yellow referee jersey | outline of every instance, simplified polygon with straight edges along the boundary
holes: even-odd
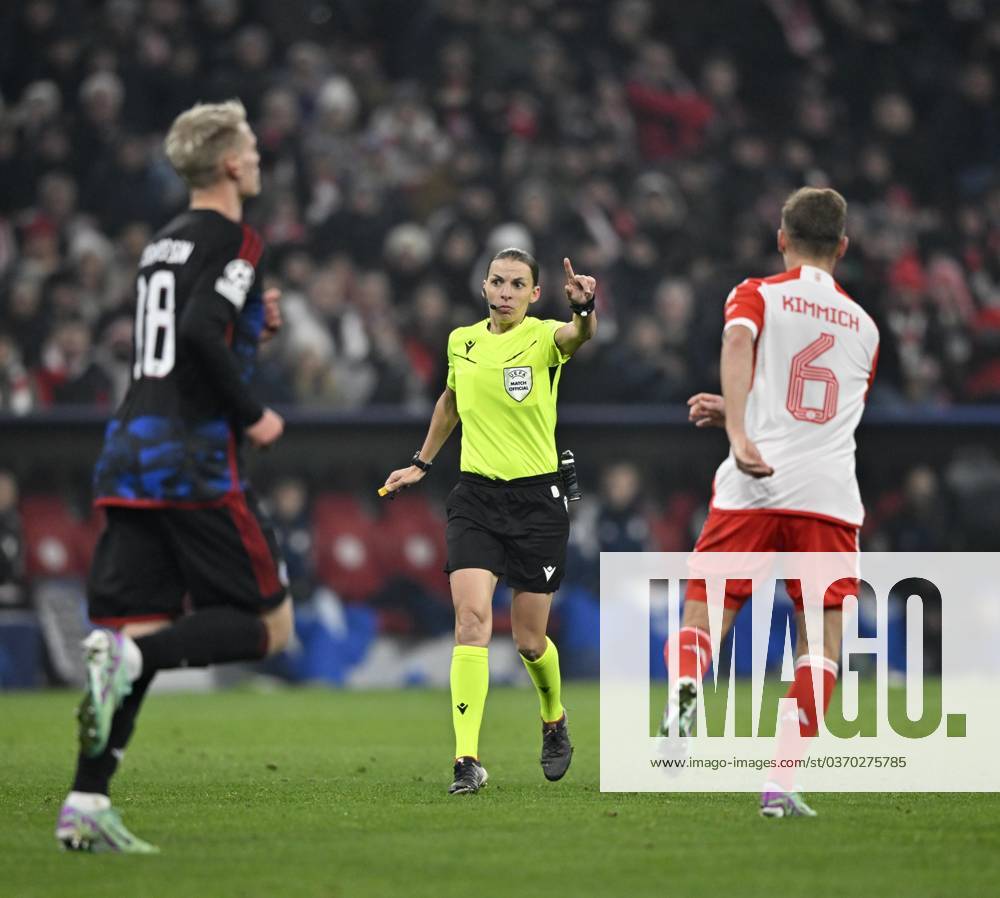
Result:
[[[559,469],[555,439],[557,391],[562,364],[569,359],[555,343],[555,332],[567,322],[526,317],[519,325],[499,335],[488,330],[489,319],[451,331],[447,349],[448,365],[447,386],[455,392],[462,426],[460,467],[462,471],[503,480],[553,473]]]

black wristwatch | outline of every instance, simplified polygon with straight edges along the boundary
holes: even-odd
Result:
[[[419,449],[414,454],[410,462],[426,473],[431,469],[433,463],[424,461],[420,458]]]
[[[594,311],[596,304],[596,294],[590,296],[590,298],[586,303],[578,304],[570,302],[571,307],[574,314],[578,314],[582,317],[587,317],[590,313]]]

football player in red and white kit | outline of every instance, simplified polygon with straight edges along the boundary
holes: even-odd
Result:
[[[690,418],[698,426],[725,426],[731,451],[717,472],[708,516],[694,552],[805,552],[856,553],[863,511],[855,473],[855,433],[877,365],[879,336],[874,320],[833,280],[834,268],[847,249],[845,199],[833,189],[802,188],[787,198],[776,243],[787,267],[784,273],[763,279],[749,278],[733,289],[725,304],[721,364],[722,395],[698,394],[689,399]],[[795,606],[797,631],[795,678],[787,696],[798,701],[799,719],[790,721],[799,742],[818,733],[818,716],[825,711],[838,674],[843,598],[857,588],[847,579],[824,596],[823,656],[809,655],[801,591],[796,580],[786,583]],[[694,723],[698,681],[712,661],[704,580],[689,580],[681,630],[671,636],[665,649],[671,690],[660,731],[666,735],[674,717],[681,736],[690,735]],[[760,812],[766,816],[814,815],[792,786],[792,770],[776,770],[775,782],[765,785]],[[728,580],[722,622],[724,638],[751,591],[751,580]],[[813,690],[813,673],[822,684],[822,711],[817,708]],[[676,655],[669,650],[674,639],[678,644]]]

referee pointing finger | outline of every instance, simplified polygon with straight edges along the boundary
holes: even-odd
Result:
[[[561,583],[570,525],[555,442],[557,390],[562,366],[596,331],[595,278],[576,274],[569,259],[564,259],[565,293],[572,309],[572,321],[542,320],[527,315],[530,305],[539,299],[538,264],[528,252],[509,247],[492,258],[482,289],[490,313],[484,321],[454,330],[449,336],[447,384],[434,409],[426,438],[409,466],[392,472],[379,492],[384,496],[420,481],[458,422],[462,422],[460,478],[447,500],[447,566],[456,618],[451,677],[452,714],[456,740],[454,781],[448,791],[453,794],[477,792],[488,778],[479,760],[478,739],[488,687],[488,646],[492,633],[492,597],[501,576],[513,590],[511,621],[514,639],[540,699],[543,735],[541,762],[545,778],[558,781],[568,769],[572,754],[561,697],[558,651],[546,633],[553,594]]]

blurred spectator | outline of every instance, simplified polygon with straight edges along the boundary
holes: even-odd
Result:
[[[15,274],[18,280],[23,279],[38,282],[55,273],[62,263],[58,230],[53,221],[39,212],[28,213],[20,232],[20,242],[21,254],[15,268]]]
[[[220,99],[235,96],[246,96],[246,107],[250,118],[256,118],[260,111],[260,98],[265,97],[268,89],[277,79],[276,67],[272,59],[273,41],[267,29],[259,25],[252,24],[241,27],[231,40],[222,45],[228,57],[226,63],[217,67],[210,86],[211,96]]]
[[[636,115],[640,151],[646,160],[653,162],[694,153],[701,145],[706,127],[715,112],[710,102],[699,94],[686,76],[679,70],[673,51],[665,44],[649,40],[639,46],[627,87],[628,100]]]
[[[313,560],[313,541],[307,491],[304,481],[296,477],[286,477],[279,480],[270,491],[268,505],[281,553],[286,565],[290,592],[296,603],[312,599],[317,584]]]
[[[383,249],[383,255],[386,272],[390,280],[394,297],[403,305],[408,302],[417,284],[426,276],[427,268],[433,254],[433,241],[427,229],[415,223],[403,223],[394,226],[386,236]]]
[[[98,325],[99,342],[93,356],[95,364],[109,389],[107,403],[110,408],[117,408],[124,398],[132,378],[132,358],[134,338],[134,323],[132,310],[127,307],[106,314]]]
[[[695,328],[695,300],[693,288],[689,281],[678,278],[667,278],[658,285],[654,295],[654,314],[656,323],[663,335],[664,371],[673,398],[677,401],[684,401],[698,389],[697,364],[693,351],[701,342]]]
[[[24,599],[24,547],[20,516],[18,510],[18,484],[12,473],[5,470],[0,470],[0,607],[20,604]]]
[[[597,519],[596,532],[601,552],[641,552],[650,549],[650,530],[645,511],[642,493],[642,483],[639,471],[633,464],[623,462],[611,466],[603,473],[601,490],[602,506]]]
[[[996,535],[1000,530],[1000,461],[984,447],[965,447],[957,453],[945,472],[945,481],[954,500],[955,516],[958,532],[962,534],[964,544],[960,547],[965,551],[995,551]]]
[[[158,182],[150,158],[150,149],[147,139],[135,134],[123,134],[108,150],[108,154],[95,166],[87,181],[88,189],[82,204],[97,217],[105,233],[114,234],[132,222],[145,222],[157,228],[161,225],[165,206],[162,185]]]
[[[606,355],[608,375],[601,399],[624,403],[656,401],[662,402],[685,399],[686,364],[666,347],[664,333],[654,316],[643,314],[632,317],[627,323],[624,340],[617,343]]]
[[[272,249],[270,271],[288,297],[290,334],[267,349],[269,390],[311,405],[354,408],[369,402],[430,402],[441,388],[440,330],[480,316],[481,248],[495,237],[535,250],[544,272],[540,315],[566,314],[549,272],[570,252],[600,275],[602,332],[622,328],[639,356],[627,390],[629,402],[675,402],[687,389],[717,387],[714,366],[724,298],[738,279],[775,270],[773,222],[784,196],[802,183],[837,186],[849,198],[852,247],[837,276],[881,324],[883,340],[873,403],[938,405],[1000,398],[1000,114],[996,99],[996,18],[989,4],[735,3],[685,8],[643,0],[571,4],[540,0],[399,5],[391,22],[351,2],[321,21],[299,3],[277,15],[268,5],[226,0],[186,4],[33,0],[4,11],[0,68],[0,329],[12,338],[26,368],[37,372],[42,348],[62,315],[82,318],[104,369],[107,315],[134,301],[134,268],[149,233],[183,203],[182,186],[162,157],[161,142],[172,117],[196,100],[242,96],[259,137],[266,189],[246,212]],[[566,396],[578,401],[621,401],[622,356],[593,345],[576,360]],[[307,260],[308,276],[290,279],[287,256]],[[75,401],[98,400],[102,389],[71,390]],[[429,314],[432,321],[419,336],[407,331]],[[42,372],[41,407],[53,400]]]
[[[883,526],[892,551],[901,552],[921,552],[948,551],[955,547],[955,533],[949,501],[940,488],[938,477],[935,471],[926,465],[911,469],[905,480],[901,507]]]
[[[445,383],[447,338],[451,329],[448,294],[437,281],[425,281],[416,288],[406,321],[404,340],[409,371],[420,383],[427,395],[432,396]]]
[[[73,138],[73,153],[78,175],[88,183],[100,166],[111,164],[113,149],[124,128],[122,116],[126,88],[120,77],[112,72],[97,72],[85,79],[78,89],[79,113]]]
[[[102,408],[109,408],[112,382],[96,362],[91,342],[91,332],[85,321],[80,316],[66,316],[56,323],[43,348],[41,364],[35,371],[35,379],[38,389],[40,405],[92,405]]]
[[[596,597],[600,590],[600,552],[648,551],[654,548],[648,516],[647,497],[642,491],[642,480],[638,468],[631,462],[620,462],[609,465],[599,473],[599,490],[591,490],[585,476],[581,483],[584,493],[583,499],[571,505],[572,523],[567,559],[567,576],[571,586],[580,586]]]
[[[30,367],[37,362],[46,333],[47,325],[41,302],[41,289],[37,279],[25,276],[14,281],[7,294],[3,310],[4,327],[19,349],[23,362]]]
[[[378,156],[377,163],[389,185],[412,189],[423,185],[437,166],[446,162],[450,152],[450,142],[440,130],[432,112],[424,102],[422,92],[416,84],[404,82],[397,87],[391,100],[375,111],[372,117],[366,143]]]
[[[32,382],[23,363],[18,346],[10,334],[0,331],[0,412],[22,415],[32,410],[35,404],[35,394]]]

